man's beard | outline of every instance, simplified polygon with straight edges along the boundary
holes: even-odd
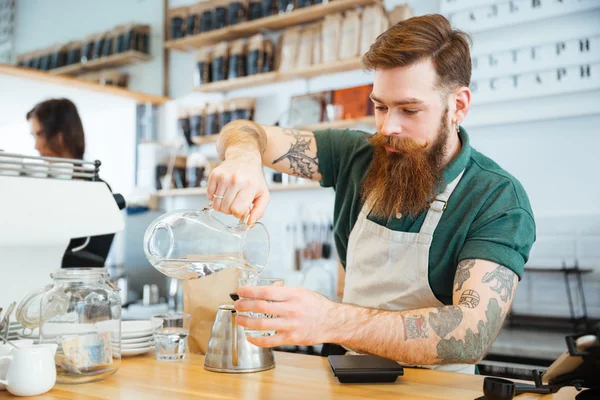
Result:
[[[437,189],[441,180],[442,165],[445,153],[448,136],[448,125],[447,120],[448,108],[443,113],[437,138],[430,149],[425,150],[426,145],[422,145],[409,138],[390,137],[378,134],[369,139],[369,143],[374,147],[373,158],[362,185],[361,197],[363,201],[368,201],[372,208],[371,213],[377,217],[388,218],[398,213],[415,217],[426,209],[437,194]],[[401,152],[388,154],[385,148],[386,145]]]

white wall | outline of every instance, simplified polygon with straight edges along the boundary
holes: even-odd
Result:
[[[133,22],[151,25],[150,52],[153,58],[150,62],[124,67],[123,71],[130,72],[129,89],[158,95],[162,95],[163,70],[162,66],[163,54],[163,2],[159,0],[104,0],[100,1],[62,0],[20,0],[15,3],[17,8],[16,17],[14,50],[16,54],[74,40],[82,40],[88,35],[105,31],[119,25]]]

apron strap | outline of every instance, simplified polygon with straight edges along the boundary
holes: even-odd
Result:
[[[452,182],[447,185],[444,191],[437,196],[435,200],[431,203],[428,211],[420,231],[421,236],[419,239],[419,243],[431,243],[433,234],[443,214],[447,207],[447,202],[453,192],[457,186],[464,173],[464,169]]]

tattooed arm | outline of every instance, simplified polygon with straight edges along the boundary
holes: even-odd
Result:
[[[369,309],[341,304],[335,313],[339,316],[332,333],[331,342],[342,344],[359,352],[373,354],[412,364],[423,365],[461,363],[468,364],[477,362],[484,356],[496,337],[509,310],[518,281],[517,275],[505,267],[486,260],[462,260],[457,267],[453,290],[453,305],[440,307],[410,310],[398,312]]]
[[[226,125],[220,134],[217,146],[221,160],[225,160],[249,152],[261,155],[263,165],[270,167],[280,172],[318,181],[321,177],[318,167],[316,143],[313,132],[301,131],[296,129],[271,126],[265,126],[249,121],[238,120]]]
[[[280,172],[320,181],[321,177],[318,168],[316,141],[312,132],[285,128],[264,126],[250,121],[238,120],[226,125],[221,131],[217,144],[218,153],[223,162],[210,173],[207,189],[208,198],[213,201],[213,209],[241,218],[247,214],[252,206],[248,223],[253,223],[262,217],[270,197],[262,170],[263,164]]]

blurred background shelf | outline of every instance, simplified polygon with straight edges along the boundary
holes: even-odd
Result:
[[[207,189],[205,188],[182,188],[180,189],[175,189],[161,190],[157,191],[156,196],[161,197],[186,196],[202,196],[206,195]],[[303,184],[274,184],[269,186],[269,191],[276,192],[306,190],[316,189],[321,188],[320,184],[316,182],[311,182]]]
[[[74,75],[85,72],[118,67],[135,64],[136,63],[149,61],[153,58],[149,55],[139,51],[131,50],[129,51],[92,60],[85,63],[79,63],[53,69],[48,71],[50,74],[59,75]]]
[[[323,122],[321,123],[302,126],[299,128],[302,130],[312,131],[326,129],[330,128],[333,129],[346,129],[361,125],[375,126],[375,116],[367,116],[361,118],[353,119],[349,119],[333,121]]]
[[[336,73],[358,70],[362,68],[361,58],[350,58],[352,59],[340,60],[332,63],[313,65],[303,68],[298,68],[287,71],[276,71],[226,80],[213,82],[197,86],[193,88],[194,91],[207,93],[226,92],[234,90],[255,87],[273,83],[290,81],[296,79],[308,79]]]
[[[189,51],[220,42],[248,36],[266,30],[277,30],[287,28],[291,26],[315,21],[323,18],[328,14],[334,13],[354,8],[358,6],[365,6],[379,3],[379,0],[337,0],[324,4],[319,4],[295,10],[291,12],[280,15],[276,15],[245,22],[224,28],[168,41],[165,42],[165,47],[171,49],[182,51]]]

